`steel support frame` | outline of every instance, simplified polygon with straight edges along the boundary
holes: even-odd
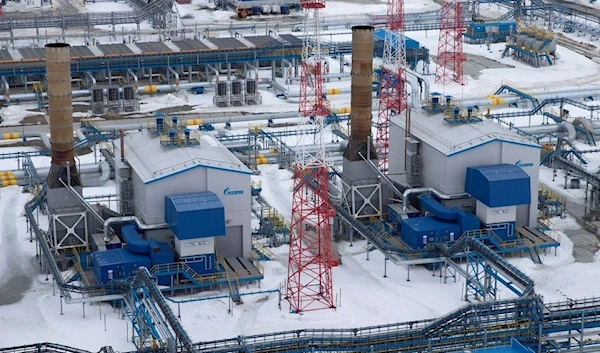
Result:
[[[475,252],[468,252],[466,256],[467,270],[467,277],[465,283],[465,300],[470,302],[475,301],[480,302],[493,301],[497,300],[497,280],[498,276],[496,271],[492,267],[488,265],[484,258]]]
[[[383,215],[381,184],[365,184],[359,185],[353,184],[349,184],[342,179],[343,191],[344,189],[342,201],[354,218],[358,219],[362,218],[379,217]],[[376,212],[363,212],[368,205]]]
[[[86,210],[81,212],[76,212],[60,214],[51,214],[52,232],[52,242],[51,247],[57,255],[61,249],[62,250],[83,247],[89,247],[87,214]],[[84,228],[84,235],[78,234],[77,233],[75,228],[83,222]],[[67,245],[63,244],[67,238],[73,238],[79,241],[77,243]],[[66,234],[60,240],[56,230],[61,228],[66,230]],[[79,217],[70,226],[68,221],[64,220],[65,217]]]

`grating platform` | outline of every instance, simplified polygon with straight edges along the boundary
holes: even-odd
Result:
[[[541,231],[533,227],[518,227],[516,230],[518,234],[525,238],[526,238],[535,244],[539,244],[540,248],[553,247],[560,245],[560,243]]]
[[[172,50],[167,46],[163,43],[159,42],[144,42],[140,43],[135,43],[135,44],[143,53],[148,54],[153,53],[157,53],[172,52]]]
[[[275,38],[271,36],[256,36],[252,37],[245,37],[245,39],[254,45],[258,47],[277,47],[283,45],[280,41]]]
[[[212,37],[208,40],[212,43],[219,49],[247,49],[248,47],[236,39],[234,38],[212,38]]]
[[[279,36],[279,40],[285,44],[288,45],[294,46],[298,46],[302,47],[303,43],[302,39],[290,34],[283,34]]]
[[[239,282],[247,282],[261,279],[264,277],[256,267],[252,263],[248,258],[238,257],[233,258],[226,258],[225,261],[227,265],[226,269],[231,277],[234,273],[236,274]]]
[[[98,45],[97,48],[105,55],[115,55],[132,54],[133,52],[124,44],[114,44],[110,45]]]
[[[24,59],[41,59],[45,58],[45,50],[41,48],[28,48],[24,49],[19,49],[19,52]]]
[[[206,45],[201,42],[197,40],[183,40],[181,41],[173,41],[172,43],[174,44],[183,51],[190,51],[205,50],[209,49]]]
[[[72,46],[70,49],[70,53],[71,57],[91,57],[95,56],[91,50],[87,47],[83,46]]]

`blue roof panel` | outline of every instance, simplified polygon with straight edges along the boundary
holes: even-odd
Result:
[[[190,212],[202,210],[207,210],[219,208],[223,208],[224,207],[218,196],[212,192],[205,192],[193,193],[187,194],[171,195],[165,196],[171,200],[177,212]]]
[[[405,39],[406,49],[418,49],[420,44],[419,42],[411,38],[405,36]],[[385,40],[385,34],[386,30],[384,29],[378,29],[374,31],[374,38],[377,42],[377,40],[381,41]],[[393,40],[394,45],[397,41],[398,40]]]

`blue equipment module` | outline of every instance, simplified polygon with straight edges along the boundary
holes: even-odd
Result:
[[[180,262],[184,263],[197,273],[201,275],[210,274],[215,272],[219,269],[217,267],[215,254],[202,254],[204,255],[191,256],[180,258]]]
[[[159,243],[152,239],[149,239],[148,242],[151,248],[150,253],[150,258],[153,266],[165,264],[170,264],[174,262],[174,255],[172,250],[168,243],[161,242]],[[157,276],[158,282],[159,285],[170,286],[171,284],[171,276]]]
[[[169,195],[165,197],[165,220],[178,239],[193,239],[205,237],[222,236],[226,236],[224,207],[217,195],[212,192],[195,193],[174,195]]]
[[[454,223],[442,221],[432,217],[420,217],[403,220],[401,226],[401,239],[414,249],[421,249],[430,243],[450,242],[458,239],[461,234],[460,226]]]
[[[461,229],[461,235],[469,231],[480,230],[480,220],[475,214],[456,208],[452,208],[457,214],[457,223]]]
[[[516,236],[515,232],[516,222],[506,222],[502,223],[489,224],[483,226],[493,231],[498,237],[504,241],[508,241],[515,240]]]
[[[127,245],[128,249],[133,252],[142,254],[146,254],[150,252],[150,246],[146,240],[142,239],[141,235],[138,233],[137,228],[135,224],[129,224],[122,227],[121,232],[123,240]]]
[[[465,191],[475,198],[489,207],[498,207],[531,204],[530,179],[529,175],[519,166],[510,164],[497,164],[495,165],[490,165],[467,168],[465,184]]]
[[[516,21],[494,21],[492,22],[472,22],[468,24],[466,32],[463,35],[465,39],[468,43],[482,43],[489,41],[492,43],[505,42],[507,37],[516,32],[517,25]]]
[[[150,269],[151,267],[150,257],[134,253],[126,249],[116,249],[93,253],[92,258],[93,269],[97,280],[102,284],[106,284],[113,280],[123,280],[134,276],[139,267],[143,266]]]

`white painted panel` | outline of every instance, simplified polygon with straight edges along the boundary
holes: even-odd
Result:
[[[181,240],[175,237],[175,248],[180,257],[184,257],[214,253],[215,243],[215,237],[207,237],[203,238],[187,239]]]
[[[478,200],[476,202],[476,214],[484,224],[489,224],[511,222],[513,222],[516,220],[517,210],[516,206],[495,207],[491,208]]]

